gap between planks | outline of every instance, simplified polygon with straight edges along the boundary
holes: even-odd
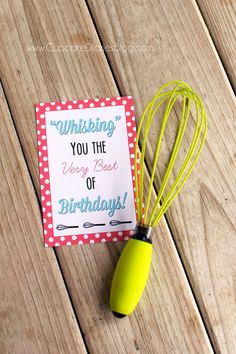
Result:
[[[203,315],[201,311],[201,308],[196,297],[187,271],[183,260],[180,253],[178,245],[173,236],[173,234],[170,223],[169,223],[168,219],[165,214],[162,217],[162,218],[166,224],[173,243],[176,249],[181,265],[183,269],[190,289],[195,303],[202,321],[205,330],[207,334],[209,340],[211,344],[212,350],[215,352],[213,343]],[[122,95],[121,89],[120,87],[108,55],[107,55],[106,51],[102,50],[106,58],[108,65],[113,77],[118,92],[121,97]],[[85,0],[90,16],[97,34],[99,41],[101,45],[104,45],[101,34],[100,33],[94,17],[89,5],[88,0]],[[150,168],[147,163],[147,159],[145,156],[145,168],[147,172],[148,176],[150,180],[151,172]],[[154,190],[156,197],[158,194],[157,186],[153,184],[153,192]],[[139,149],[140,147],[140,142],[139,144]]]
[[[85,343],[82,338],[80,329],[76,320],[76,315],[71,304],[58,264],[55,260],[55,253],[53,249],[46,253],[39,238],[34,242],[31,232],[38,237],[40,232],[35,232],[37,225],[27,226],[28,219],[32,220],[32,214],[36,217],[41,211],[28,168],[7,101],[1,81],[0,83],[0,100],[2,116],[1,121],[1,135],[6,131],[4,142],[0,144],[3,148],[7,148],[7,152],[10,157],[10,162],[7,162],[7,155],[1,160],[3,165],[3,174],[5,174],[5,181],[3,182],[2,197],[7,206],[8,201],[4,193],[6,188],[4,183],[8,183],[9,189],[12,177],[14,181],[9,194],[15,192],[14,187],[18,186],[18,191],[24,193],[19,198],[23,208],[31,202],[31,207],[23,214],[21,223],[18,219],[19,228],[25,239],[30,238],[29,243],[22,244],[13,238],[19,236],[14,233],[15,225],[8,232],[8,243],[13,237],[12,250],[7,243],[7,250],[12,253],[17,270],[8,259],[8,264],[12,266],[10,270],[14,284],[13,294],[18,295],[17,299],[7,293],[4,297],[4,289],[8,287],[4,284],[4,274],[0,275],[3,284],[1,288],[3,292],[0,309],[1,324],[0,333],[1,351],[7,353],[11,350],[15,352],[25,352],[29,350],[35,351],[37,346],[38,353],[57,351],[69,351],[73,353],[86,353]],[[1,228],[3,236],[6,232],[7,220],[1,219]],[[11,217],[21,207],[13,202]],[[26,254],[23,260],[15,252],[15,247],[22,255]],[[39,243],[40,253],[36,251],[34,246]],[[49,276],[44,277],[47,272],[47,262],[50,270]],[[25,271],[25,279],[20,277],[21,271]],[[67,325],[65,333],[61,321]],[[20,184],[20,172],[24,175]],[[2,259],[2,269],[4,272],[4,259]],[[9,170],[11,166],[16,167],[13,171]],[[4,214],[4,204],[1,209]],[[23,285],[27,280],[28,286]],[[57,300],[58,308],[54,305]],[[20,342],[13,338],[20,338]],[[26,244],[27,251],[23,250]],[[52,339],[53,343],[50,343],[50,336]],[[72,333],[67,333],[69,328]],[[15,177],[10,175],[16,173]],[[33,266],[31,270],[30,261]],[[5,143],[9,140],[9,145]],[[15,170],[19,166],[19,171]],[[18,282],[14,281],[14,276]],[[13,306],[12,301],[16,302]],[[65,321],[64,313],[67,318]],[[9,273],[8,284],[10,279]]]
[[[105,41],[108,45],[114,42],[111,41],[117,41],[121,40],[121,32],[124,40],[127,34],[127,41],[124,42],[129,44],[132,38],[136,39],[136,37],[129,33],[130,28],[133,29],[132,22],[128,22],[130,27],[126,29],[124,21],[120,26],[119,21],[122,22],[122,17],[119,18],[118,25],[116,23],[116,27],[111,25],[111,27],[109,27],[111,21],[114,23],[116,12],[120,14],[119,10],[121,10],[119,6],[115,4],[111,4],[106,7],[104,3],[98,8],[95,3],[95,2],[91,0],[87,0],[87,3],[90,3],[93,9],[94,16],[97,20],[97,26],[100,30],[101,35],[99,36],[105,38]],[[205,29],[205,33],[207,36],[208,41],[211,46],[213,50],[214,56],[211,52],[208,46],[208,50],[206,53],[209,58],[209,64],[211,60],[215,66],[214,55],[216,56],[217,62],[217,66],[219,66],[221,71],[221,80],[226,84],[228,91],[224,91],[226,97],[228,98],[229,94],[233,98],[234,98],[231,86],[219,57],[207,30],[207,29],[195,2],[193,0],[192,3],[195,8],[196,15],[197,15],[202,28]],[[214,313],[214,308],[213,311],[213,316],[209,318],[207,313],[208,309],[204,307],[204,305],[202,302],[201,293],[198,292],[197,295],[200,300],[200,305],[207,322],[208,326],[208,333],[211,332],[211,338],[214,338],[214,344],[218,353],[220,349],[218,342],[219,340],[222,346],[221,350],[227,350],[227,347],[224,347],[224,338],[218,338],[218,335],[214,333],[213,325]],[[126,59],[123,59],[122,54],[117,54],[119,60],[116,60],[116,56],[112,53],[109,53],[109,55],[112,59],[112,63],[115,68],[116,73],[114,74],[121,78],[121,83],[124,90],[130,91],[130,86],[132,89],[132,81],[129,87],[129,85],[124,79],[122,83],[122,78],[124,78],[126,73],[125,70],[122,73],[122,68],[120,70],[120,66],[122,67],[123,61],[125,62]],[[139,10],[138,6],[140,6],[143,2],[135,2],[134,7],[137,6],[136,10],[135,17],[137,17]],[[215,88],[216,93],[218,88],[215,81],[215,87],[212,87],[213,93]],[[233,339],[228,339],[231,344],[231,349],[233,344]],[[200,51],[194,54],[198,55],[202,54],[202,50],[198,50]],[[126,63],[128,67],[133,64],[131,59],[131,62],[127,64],[127,61]],[[189,12],[192,16],[191,9],[191,3],[188,8],[190,8]],[[189,259],[185,259],[185,264],[188,264]],[[189,64],[194,63],[194,61],[188,60]],[[196,278],[192,277],[193,285]],[[104,31],[104,24],[106,24],[106,31]],[[158,4],[159,11],[162,6]],[[218,332],[217,326],[215,324],[215,328]],[[130,13],[129,21],[132,18]],[[217,67],[217,72],[219,76],[219,71]],[[226,325],[226,321],[222,325],[225,326]],[[211,78],[209,74],[209,76],[206,80]],[[135,87],[136,92],[139,89]],[[144,84],[148,84],[144,80]],[[212,115],[214,111],[212,108]],[[128,11],[127,7],[125,11]],[[117,61],[119,64],[122,63],[118,66]],[[124,1],[122,6],[124,6]],[[174,225],[172,221],[172,226]],[[223,332],[225,328],[223,327]],[[221,330],[220,328],[218,334]],[[187,5],[184,7],[188,7]],[[118,28],[116,32],[117,26]],[[196,30],[196,26],[194,29]],[[163,60],[163,56],[161,59]],[[130,68],[126,69],[129,70]],[[204,84],[203,89],[204,91]],[[176,234],[176,227],[175,232]],[[187,2],[184,3],[187,4]],[[189,25],[189,23],[186,24]],[[162,66],[165,67],[165,65]]]
[[[213,42],[219,57],[221,61],[230,83],[233,91],[236,93],[236,65],[235,61],[236,53],[235,47],[236,37],[236,8],[235,3],[231,0],[195,0],[197,4],[199,10],[211,37],[212,42]]]
[[[28,175],[30,179],[35,195],[35,198],[38,204],[38,206],[40,211],[41,219],[41,223],[42,221],[42,209],[40,200],[36,190],[34,182],[31,175],[31,172],[28,165],[27,160],[25,156],[23,148],[19,138],[18,134],[9,104],[6,93],[4,89],[4,86],[0,78],[0,89],[3,93],[7,108],[8,109],[11,120],[10,125],[11,123],[13,127],[18,141],[19,146],[21,147],[20,154],[22,154],[27,170]],[[68,301],[70,302],[72,310],[73,310],[73,314],[77,322],[77,324],[81,334],[81,336],[83,339],[84,345],[88,353],[89,353],[82,329],[80,323],[79,319],[75,310],[73,302],[71,298],[67,283],[65,280],[63,272],[61,268],[60,262],[57,254],[54,247],[52,247],[52,251],[57,261],[58,267],[60,270],[61,276],[63,280],[66,292],[68,297]],[[42,246],[43,248],[43,243]]]

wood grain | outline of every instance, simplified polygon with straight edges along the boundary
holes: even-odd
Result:
[[[114,2],[110,1],[103,1],[98,4],[95,0],[88,0],[89,7],[104,45],[110,46],[117,42],[121,48],[130,48],[130,50],[108,51],[106,53],[122,94],[130,93],[136,98],[136,110],[138,117],[159,86],[168,81],[175,79],[187,81],[203,98],[209,121],[209,129],[206,144],[197,167],[183,191],[167,213],[168,221],[207,327],[217,353],[234,353],[236,346],[236,323],[235,280],[236,226],[235,222],[236,208],[236,170],[235,97],[197,6],[194,1],[129,1]],[[156,139],[156,130],[157,122],[155,122],[149,136],[148,151],[153,152]],[[166,152],[169,148],[169,137],[173,135],[171,125],[167,131]],[[165,167],[165,155],[160,161],[158,171],[162,172]],[[148,168],[151,169],[150,154],[147,155]],[[158,175],[155,183],[158,190]],[[143,50],[138,50],[139,46],[144,46]],[[186,149],[187,138],[183,144]]]
[[[231,83],[236,93],[236,24],[236,2],[232,0],[197,0],[198,5],[200,9],[209,31],[228,76]]]
[[[108,308],[108,297],[112,273],[120,251],[123,245],[119,244],[106,245],[102,244],[79,247],[64,247],[56,250],[59,262],[75,308],[88,349],[93,353],[131,353],[135,352],[182,353],[212,353],[211,347],[180,261],[167,226],[163,220],[157,233],[153,263],[153,269],[147,290],[134,315],[121,321],[114,318]],[[0,54],[1,75],[8,100],[29,168],[37,191],[39,187],[37,164],[35,125],[33,106],[34,102],[71,98],[99,97],[117,95],[118,91],[103,52],[95,50],[61,52],[57,51],[27,50],[28,46],[46,46],[51,43],[56,46],[81,44],[100,45],[96,32],[85,3],[81,1],[68,2],[64,1],[37,1],[31,2],[14,0],[11,7],[4,0],[0,8],[2,29],[0,33],[3,49]]]
[[[109,308],[109,292],[114,268],[124,244],[107,245],[106,249],[98,244],[93,247],[86,246],[81,249],[86,259],[78,258],[78,252],[75,247],[57,249],[63,265],[65,279],[79,279],[75,286],[70,283],[70,292],[73,299],[80,299],[79,303],[75,301],[75,308],[77,309],[81,324],[86,334],[87,345],[94,352],[108,352],[111,350],[118,353],[128,353],[139,350],[141,353],[154,352],[158,349],[159,353],[178,353],[213,352],[202,323],[183,270],[180,273],[181,264],[173,242],[172,241],[166,224],[163,220],[154,234],[154,244],[151,274],[144,295],[133,315],[120,321],[113,316]],[[84,276],[80,276],[83,268]],[[148,174],[145,178],[148,182]],[[154,194],[152,200],[156,199]]]
[[[42,241],[42,227],[39,206],[25,163],[20,146],[4,96],[1,85],[0,88],[0,114],[1,118],[0,133],[0,170],[1,192],[0,224],[1,230],[0,265],[0,351],[2,353],[86,353],[82,337],[74,315],[54,253],[53,249],[44,249]]]

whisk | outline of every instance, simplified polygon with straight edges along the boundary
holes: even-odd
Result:
[[[147,282],[151,264],[152,252],[152,242],[150,237],[153,229],[157,226],[161,218],[180,191],[193,169],[198,159],[206,138],[207,126],[207,121],[205,111],[200,97],[193,91],[189,85],[181,81],[172,81],[162,86],[153,97],[144,110],[138,127],[135,148],[135,159],[134,163],[135,181],[135,198],[137,217],[138,222],[135,229],[134,234],[127,243],[120,257],[113,277],[110,298],[110,306],[112,311],[115,316],[121,318],[132,313],[139,301]],[[182,110],[175,139],[165,173],[157,194],[157,197],[152,210],[149,211],[156,169],[161,146],[167,122],[171,111],[178,98],[182,98]],[[145,153],[148,135],[154,116],[163,104],[165,108],[159,131],[159,135],[157,139],[149,185],[146,196],[144,196],[144,173]],[[186,155],[174,181],[166,192],[166,190],[187,126],[189,119],[191,105],[195,106],[195,129]],[[139,148],[138,144],[142,128],[144,128],[141,151],[139,153]],[[140,160],[139,168],[138,170],[138,160]]]

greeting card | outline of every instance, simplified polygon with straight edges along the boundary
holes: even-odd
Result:
[[[132,96],[70,101],[40,103],[35,105],[36,111],[39,163],[45,246],[54,246],[103,242],[109,242],[127,239],[132,235],[136,224],[136,217],[134,197],[134,146],[136,138],[136,128]]]

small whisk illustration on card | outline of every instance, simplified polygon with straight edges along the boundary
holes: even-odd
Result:
[[[97,223],[85,222],[83,225],[84,228],[90,228],[100,226],[104,226],[107,224],[103,223]]]
[[[110,226],[115,226],[123,224],[129,224],[133,222],[129,220],[130,221],[116,220],[111,220],[109,223]]]
[[[66,225],[60,224],[56,226],[56,228],[58,231],[62,231],[68,229],[75,228],[79,228],[79,226],[78,225],[74,226],[76,225],[68,225],[70,226]]]
[[[186,83],[179,81],[174,81],[164,85],[160,88],[146,107],[141,118],[137,132],[137,137],[135,147],[135,157],[134,161],[135,179],[135,192],[137,216],[138,222],[133,236],[127,243],[118,261],[113,278],[110,296],[110,306],[112,311],[115,316],[121,318],[132,313],[138,303],[147,282],[150,269],[152,253],[152,244],[151,237],[152,231],[158,224],[162,217],[178,194],[192,171],[198,159],[206,138],[207,122],[205,111],[200,97]],[[157,168],[161,147],[168,120],[171,112],[174,106],[177,101],[181,103],[181,113],[179,117],[177,132],[173,142],[172,149],[163,179],[159,185],[156,200],[151,211],[150,207],[155,175]],[[164,109],[155,148],[152,168],[149,185],[146,194],[144,188],[144,171],[145,155],[147,144],[147,140],[151,125],[157,112],[164,108]],[[190,146],[183,157],[183,161],[173,181],[170,177],[178,156],[184,153],[179,154],[184,137],[190,140]],[[193,133],[189,134],[186,129],[190,120],[191,108],[193,108],[195,117]],[[140,161],[140,173],[138,173],[138,158]],[[142,144],[140,153],[138,143]],[[142,140],[139,138],[142,132]]]

